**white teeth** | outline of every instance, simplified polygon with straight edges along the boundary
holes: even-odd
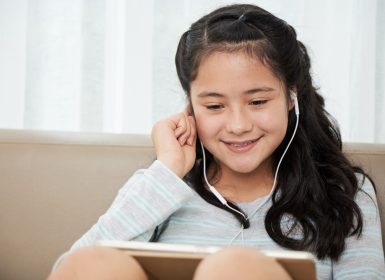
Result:
[[[252,141],[246,141],[248,142],[239,143],[239,144],[232,143],[229,145],[239,148],[244,147],[252,143]]]

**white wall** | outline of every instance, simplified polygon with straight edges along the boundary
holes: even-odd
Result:
[[[0,127],[5,128],[22,128],[24,124],[24,100],[25,92],[26,42],[26,36],[27,4],[28,0],[16,0],[12,1],[4,0],[0,0],[0,89]]]

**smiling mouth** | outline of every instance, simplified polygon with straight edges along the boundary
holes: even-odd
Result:
[[[236,152],[242,152],[250,150],[254,145],[260,138],[251,140],[243,141],[223,141],[223,142],[231,151]]]
[[[244,147],[252,143],[258,141],[256,140],[249,140],[251,141],[237,142],[227,142],[226,144],[236,147]]]

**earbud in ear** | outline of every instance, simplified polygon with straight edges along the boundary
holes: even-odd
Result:
[[[299,107],[298,102],[297,95],[294,91],[290,91],[290,97],[293,102],[294,100],[295,112],[298,117],[299,113]]]

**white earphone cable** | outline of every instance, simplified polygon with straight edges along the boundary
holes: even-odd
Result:
[[[200,142],[202,148],[203,160],[203,172],[205,181],[210,190],[218,199],[222,204],[236,212],[240,214],[246,219],[248,218],[241,212],[234,208],[229,205],[228,204],[228,203],[223,197],[215,188],[215,187],[211,185],[208,181],[206,173],[206,163],[205,150],[203,145],[201,141]]]

